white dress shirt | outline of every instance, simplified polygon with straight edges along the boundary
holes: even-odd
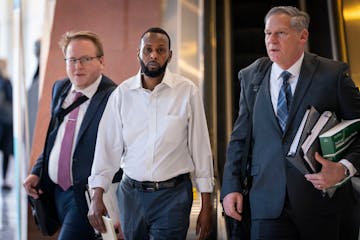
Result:
[[[213,161],[203,104],[198,87],[189,80],[179,75],[171,73],[167,68],[162,82],[155,87],[153,91],[142,88],[140,72],[122,83],[114,91],[109,99],[99,126],[92,173],[88,180],[90,188],[100,187],[107,191],[115,173],[120,165],[127,176],[138,181],[164,181],[188,172],[192,173],[196,185],[199,192],[212,192],[214,184],[213,175]]]
[[[270,77],[270,90],[272,103],[275,114],[277,117],[277,105],[279,93],[282,86],[283,82],[282,78],[280,76],[285,70],[292,74],[291,75],[290,79],[288,80],[291,88],[292,95],[294,96],[295,91],[297,84],[301,68],[302,63],[304,56],[304,52],[301,57],[297,60],[295,64],[293,65],[288,69],[281,69],[280,66],[275,63],[272,64],[271,72]]]
[[[72,169],[72,162],[75,145],[79,130],[83,119],[91,99],[96,92],[101,81],[102,75],[100,75],[98,79],[88,87],[84,89],[78,89],[73,85],[72,85],[68,95],[66,97],[62,105],[62,108],[66,108],[72,104],[74,100],[75,95],[74,90],[81,93],[89,98],[89,99],[80,105],[80,107],[76,123],[75,131],[74,136],[74,140],[71,153],[71,163],[70,169]],[[62,141],[65,131],[65,127],[68,120],[69,114],[67,114],[59,127],[57,135],[52,149],[50,154],[49,161],[48,172],[49,170],[49,176],[54,183],[58,183],[58,166],[59,160]],[[71,183],[73,183],[72,171],[70,174],[71,178]]]

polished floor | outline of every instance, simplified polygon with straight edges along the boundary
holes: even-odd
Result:
[[[0,240],[15,240],[17,229],[17,225],[16,220],[17,216],[16,211],[16,200],[15,193],[14,189],[7,189],[1,188],[0,199],[0,206],[1,210],[0,219]],[[13,171],[13,159],[10,159],[10,162],[8,174],[8,178],[11,179]],[[10,179],[9,184],[13,186],[14,184]],[[3,183],[1,180],[0,184],[3,185]],[[2,158],[0,162],[2,163]],[[1,172],[2,170],[0,166]]]
[[[0,240],[14,240],[17,229],[16,228],[16,208],[15,203],[16,205],[15,196],[15,191],[11,190],[3,190],[2,188],[1,192],[0,203],[1,208],[0,223]]]

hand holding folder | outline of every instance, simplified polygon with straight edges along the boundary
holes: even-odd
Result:
[[[321,166],[315,159],[315,152],[322,154],[320,146],[319,135],[324,132],[335,126],[338,122],[337,118],[335,114],[328,111],[326,111],[321,114],[319,118],[311,129],[308,135],[305,140],[301,145],[301,149],[303,153],[303,157],[307,164],[310,168],[312,173],[320,172]]]
[[[321,165],[315,159],[315,152],[321,153],[320,145],[318,137],[320,134],[334,126],[338,123],[336,116],[332,112],[326,111],[320,115],[314,107],[310,107],[305,113],[294,139],[291,145],[290,150],[287,156],[287,160],[291,163],[303,174],[315,173],[321,171]],[[330,188],[323,192],[323,194],[327,193],[330,197],[334,194],[335,190],[334,188]]]
[[[294,139],[291,145],[289,153],[287,155],[287,160],[293,164],[302,174],[307,174],[311,172],[308,167],[305,163],[303,157],[304,154],[301,148],[301,145],[305,142],[306,138],[310,135],[311,131],[314,126],[320,115],[317,110],[313,107],[309,107],[311,108],[307,109],[302,120]]]
[[[112,218],[106,217],[108,216],[104,216],[102,217],[106,228],[106,232],[101,234],[103,240],[116,240],[118,239],[115,231],[114,225],[111,219]]]
[[[315,152],[321,153],[320,143],[318,138],[320,134],[335,126],[338,122],[337,118],[335,114],[328,111],[323,112],[321,116],[315,108],[311,106],[305,113],[294,139],[291,145],[290,150],[288,154],[288,160],[303,174],[320,172],[321,166],[315,159]]]
[[[116,194],[119,183],[120,182],[116,182],[111,184],[107,192],[103,194],[103,201],[106,208],[107,214],[106,216],[102,216],[102,218],[106,228],[106,232],[105,233],[101,233],[102,237],[102,239],[111,240],[117,240],[118,238],[123,239],[122,231],[121,230],[119,216],[120,216],[120,212],[117,203],[117,198]],[[90,206],[90,201],[93,189],[87,189],[86,193],[85,191],[85,196],[87,200],[88,206]]]

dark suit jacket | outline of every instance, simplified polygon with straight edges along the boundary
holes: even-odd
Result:
[[[293,210],[297,214],[337,213],[345,201],[353,201],[350,183],[338,189],[333,198],[323,197],[320,191],[316,190],[310,182],[285,159],[287,153],[306,110],[309,105],[313,105],[320,113],[326,110],[334,111],[338,117],[344,119],[360,118],[360,93],[349,76],[347,65],[311,54],[305,53],[304,60],[302,65],[298,82],[295,90],[287,124],[284,135],[282,132],[273,109],[270,93],[269,83],[271,66],[267,70],[264,79],[258,79],[258,69],[259,61],[240,71],[239,78],[241,82],[240,107],[239,114],[234,126],[227,153],[227,159],[224,169],[224,175],[221,193],[222,198],[227,194],[233,192],[242,192],[239,180],[239,169],[246,136],[248,131],[248,120],[253,121],[252,144],[252,162],[251,173],[253,180],[250,196],[251,213],[253,219],[276,218],[280,215],[285,203],[286,191]],[[360,171],[360,138],[349,149],[345,157]],[[254,105],[253,117],[249,120],[249,97],[252,93],[253,82],[258,82],[262,80]]]
[[[110,95],[117,85],[105,76],[103,76],[100,84],[95,94],[92,98],[84,117],[77,138],[74,143],[75,147],[73,158],[72,172],[73,180],[73,189],[76,202],[82,213],[86,216],[88,211],[88,208],[85,196],[86,185],[90,174],[94,155],[98,126],[100,121],[108,99]],[[53,192],[54,184],[49,177],[48,172],[48,164],[49,158],[57,133],[59,123],[57,118],[57,114],[61,108],[63,102],[71,87],[71,83],[69,79],[63,79],[55,82],[52,93],[51,114],[51,118],[43,152],[37,160],[32,170],[32,173],[38,175],[42,174],[40,186],[45,192]],[[119,171],[114,179],[118,181],[121,179],[121,172]]]

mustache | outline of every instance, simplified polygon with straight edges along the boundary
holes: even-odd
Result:
[[[157,61],[151,60],[153,61],[149,61],[146,65],[147,67],[151,64],[155,64],[159,66],[160,67],[161,67],[160,63],[157,62]]]
[[[141,72],[147,76],[150,77],[155,77],[159,76],[165,72],[167,66],[168,60],[168,58],[162,66],[157,62],[153,60],[149,62],[145,65],[145,63],[139,58],[140,63],[141,67]],[[148,65],[151,63],[155,63],[159,66],[157,70],[150,70],[148,67]]]

